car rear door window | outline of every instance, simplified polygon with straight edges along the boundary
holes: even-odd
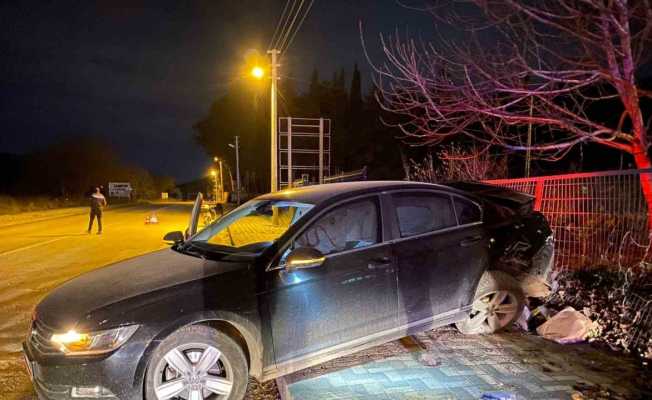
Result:
[[[339,206],[323,215],[296,239],[295,247],[313,247],[325,255],[366,247],[380,242],[379,215],[377,199],[375,198],[356,201]]]
[[[456,212],[459,224],[462,225],[478,222],[480,222],[482,218],[482,214],[479,206],[472,202],[458,197],[454,197],[455,212]]]
[[[451,227],[456,225],[455,216],[450,196],[442,194],[419,193],[399,194],[393,195],[393,199],[396,211],[401,237],[407,237]]]

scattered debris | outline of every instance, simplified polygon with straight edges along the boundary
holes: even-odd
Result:
[[[422,365],[432,367],[437,367],[441,365],[441,361],[435,357],[436,356],[432,353],[427,352],[423,352],[418,355],[418,360]]]
[[[529,331],[528,322],[531,319],[532,315],[529,308],[525,305],[521,314],[517,320],[516,319],[515,323],[520,329],[524,331]]]
[[[577,311],[572,307],[568,307],[555,315],[537,328],[537,333],[544,338],[555,341],[561,344],[565,344],[581,342],[587,339],[594,328],[594,323],[585,315]]]
[[[481,400],[518,400],[518,398],[515,394],[508,392],[487,392],[482,395]]]
[[[601,385],[594,385],[577,383],[573,387],[576,391],[571,394],[571,400],[626,400],[627,397]]]
[[[551,317],[555,314],[555,312],[543,304],[543,300],[539,298],[528,298],[528,302],[519,318],[515,323],[521,330],[526,331],[535,332],[537,328],[547,321]]]
[[[521,287],[523,291],[527,297],[542,298],[549,296],[551,292],[550,288],[547,284],[542,277],[526,273],[527,274],[520,274],[517,279],[520,283]]]
[[[531,313],[531,317],[528,321],[528,330],[533,332],[555,314],[555,312],[544,305],[540,303]],[[532,300],[531,303],[535,303]]]
[[[623,269],[612,271],[604,269],[587,271],[564,271],[556,277],[551,295],[545,300],[545,306],[550,310],[560,310],[570,305],[594,322],[588,337],[589,342],[608,346],[612,350],[636,354],[645,366],[652,360],[652,321],[650,309],[652,308],[652,270],[644,268],[638,269]],[[545,318],[533,323],[534,316],[528,321],[530,329],[544,322]]]

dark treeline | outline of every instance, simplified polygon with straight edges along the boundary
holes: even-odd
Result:
[[[279,83],[278,110],[279,117],[330,118],[332,122],[332,172],[349,171],[368,166],[370,179],[401,179],[404,175],[401,164],[400,142],[396,138],[398,132],[383,125],[380,119],[381,112],[371,92],[363,95],[361,72],[355,65],[349,77],[343,68],[334,74],[330,80],[322,78],[316,68],[313,72],[309,82],[303,82],[283,75]],[[235,165],[234,151],[228,147],[235,135],[240,135],[241,151],[240,155],[243,180],[249,191],[260,192],[268,190],[270,154],[269,111],[269,87],[267,83],[258,84],[243,78],[230,86],[228,91],[212,104],[207,115],[194,126],[196,139],[209,156],[218,156],[226,159],[230,167]]]
[[[411,159],[419,163],[430,154],[436,167],[446,166],[456,168],[455,164],[438,159],[441,150],[478,148],[478,144],[462,135],[435,146],[414,146],[405,143],[399,130],[382,123],[397,118],[386,114],[381,110],[371,91],[363,92],[360,72],[356,66],[349,77],[343,68],[324,81],[316,68],[308,82],[297,80],[289,76],[282,76],[279,85],[279,117],[331,118],[332,122],[333,148],[333,173],[355,170],[367,165],[369,179],[404,179]],[[241,151],[240,155],[242,179],[247,190],[260,193],[268,190],[270,154],[269,111],[269,87],[267,82],[257,84],[248,79],[241,79],[230,85],[227,92],[214,101],[205,117],[194,125],[195,138],[209,156],[216,156],[226,159],[229,166],[235,166],[235,153],[229,146],[235,135],[240,135]],[[551,162],[533,157],[530,171],[533,176],[573,172],[633,168],[631,157],[615,150],[592,144],[579,144],[564,157]],[[505,177],[524,177],[525,152],[510,152],[496,145],[489,152],[507,163]],[[587,110],[590,116],[616,118],[621,115],[606,105],[606,109]],[[534,130],[533,134],[534,144],[546,133]],[[525,139],[526,129],[520,127],[522,134]]]
[[[24,155],[0,155],[0,166],[4,172],[0,181],[0,193],[19,196],[43,196],[72,199],[81,197],[88,193],[94,186],[101,185],[106,187],[108,182],[130,182],[134,191],[134,198],[155,198],[162,191],[174,190],[175,184],[171,177],[157,177],[140,167],[128,165],[119,158],[109,143],[97,138],[88,136],[78,136],[59,141],[32,153]]]

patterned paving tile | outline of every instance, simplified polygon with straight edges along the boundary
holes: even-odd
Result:
[[[317,374],[306,373],[288,377],[288,391],[293,400],[356,400],[379,399],[405,400],[420,399],[478,399],[485,393],[495,391],[507,391],[522,399],[542,400],[547,399],[569,399],[574,390],[572,386],[579,382],[589,383],[593,382],[612,383],[608,376],[613,373],[592,361],[587,365],[581,356],[592,353],[582,353],[574,356],[570,346],[556,345],[534,336],[511,333],[494,336],[462,336],[449,330],[446,334],[442,335],[433,331],[415,336],[425,348],[399,354],[389,350],[385,357],[374,357],[371,361],[354,357],[350,367],[342,368],[343,362],[338,362],[338,370],[332,371],[322,365]],[[611,385],[618,393],[629,394],[633,392],[631,387]],[[614,363],[608,358],[595,357],[605,364]],[[438,360],[435,364],[422,362],[425,358]]]

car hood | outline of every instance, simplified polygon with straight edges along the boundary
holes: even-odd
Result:
[[[87,316],[93,311],[133,297],[226,272],[247,265],[242,263],[211,261],[182,254],[169,249],[165,249],[110,265],[82,275],[67,282],[55,289],[37,306],[36,313],[38,319],[52,328],[67,329],[77,324],[79,320]]]

